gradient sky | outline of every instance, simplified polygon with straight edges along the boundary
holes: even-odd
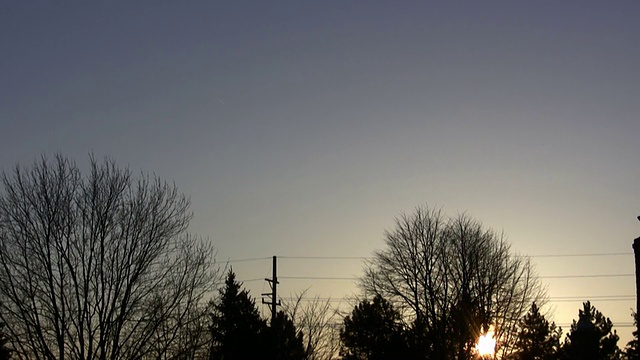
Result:
[[[191,230],[213,241],[220,261],[278,256],[368,256],[382,245],[383,231],[392,227],[394,217],[424,204],[440,207],[450,215],[465,212],[508,236],[515,252],[531,255],[549,291],[551,314],[557,323],[566,324],[576,317],[582,300],[590,300],[617,324],[629,324],[634,300],[610,297],[635,295],[634,277],[552,279],[546,276],[634,273],[631,241],[640,235],[640,190],[640,1],[322,1],[312,2],[134,1],[72,2],[4,1],[0,3],[0,168],[8,170],[17,163],[28,165],[41,155],[59,152],[86,166],[89,153],[113,158],[117,163],[150,172],[175,183],[192,198],[194,215]],[[362,261],[282,259],[279,264],[279,276],[353,277],[361,273]],[[359,291],[350,280],[282,280],[279,292],[285,296],[311,287],[308,294],[339,299]],[[270,259],[232,263],[241,280],[259,279],[270,275]],[[536,255],[624,253],[626,255],[579,257],[540,257]],[[263,281],[246,281],[255,297],[268,290]],[[619,327],[622,346],[629,339],[631,327]]]

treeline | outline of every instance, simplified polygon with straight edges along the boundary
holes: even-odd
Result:
[[[271,322],[261,317],[255,301],[236,279],[231,269],[215,300],[209,301],[206,316],[201,320],[206,324],[198,336],[201,340],[169,357],[175,359],[207,359],[212,360],[235,359],[263,359],[302,360],[332,358],[305,344],[305,339],[308,335],[297,329],[290,316],[281,310]],[[508,360],[639,359],[637,331],[623,350],[618,347],[618,336],[613,328],[612,322],[587,301],[583,305],[564,340],[562,329],[545,318],[536,304],[532,304],[528,312],[517,322],[513,352],[503,358]],[[415,327],[407,327],[400,312],[388,301],[378,295],[371,300],[361,300],[343,320],[339,332],[339,352],[332,355],[345,360],[424,359],[432,359],[434,354],[425,354],[417,345]],[[12,359],[12,352],[4,332],[0,332],[0,360]],[[468,359],[479,358],[477,354]]]
[[[634,331],[634,339],[629,342],[622,351],[617,345],[619,338],[610,319],[606,317],[587,301],[578,312],[578,321],[574,320],[567,335],[563,340],[562,329],[545,318],[534,302],[529,310],[517,323],[514,336],[515,340],[512,353],[501,358],[512,360],[578,360],[639,359],[638,344],[638,333]],[[407,327],[402,320],[402,315],[387,301],[378,295],[371,301],[361,301],[345,319],[340,334],[342,344],[341,355],[343,360],[376,360],[397,358],[402,359],[430,359],[437,355],[433,354],[419,355],[422,351],[416,345],[415,327]],[[466,358],[470,359],[479,358],[477,354]]]
[[[281,311],[270,326],[260,316],[254,301],[235,279],[233,272],[229,272],[224,288],[220,290],[219,300],[213,304],[214,311],[211,317],[211,359],[242,359],[263,358],[303,360],[317,358],[311,349],[305,349],[303,332],[297,330],[291,318]],[[623,350],[618,347],[618,336],[611,321],[587,301],[578,312],[578,321],[574,320],[564,340],[562,329],[546,319],[534,301],[527,313],[515,323],[514,344],[509,355],[505,355],[502,359],[517,360],[638,359],[637,332]],[[438,354],[429,353],[420,348],[416,326],[407,326],[402,314],[391,303],[377,294],[373,299],[360,301],[343,319],[339,332],[340,347],[338,355],[345,360],[424,359],[434,359]],[[453,357],[457,359],[474,359],[479,356],[473,350],[468,357]],[[476,339],[482,334],[478,333]]]
[[[384,244],[367,263],[359,284],[363,299],[346,315],[317,298],[310,305],[286,304],[270,322],[260,317],[257,306],[230,269],[226,274],[214,260],[214,249],[210,242],[187,232],[190,219],[189,201],[174,185],[145,174],[135,177],[128,168],[120,168],[110,160],[98,161],[91,157],[84,175],[74,161],[59,155],[50,160],[44,157],[28,168],[16,166],[11,173],[2,172],[0,203],[0,358],[33,359],[163,359],[284,359],[327,360],[340,356],[346,359],[401,359],[462,360],[478,358],[476,344],[480,336],[492,329],[495,341],[494,359],[637,359],[637,337],[621,351],[611,321],[586,302],[563,342],[560,329],[541,315],[537,306],[545,303],[546,294],[528,257],[514,254],[504,236],[463,213],[449,218],[438,209],[420,207],[397,218],[394,227],[384,233]]]

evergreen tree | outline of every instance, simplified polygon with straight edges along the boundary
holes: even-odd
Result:
[[[302,360],[306,358],[306,352],[303,343],[303,336],[301,332],[297,331],[293,322],[284,312],[279,311],[272,325],[269,329],[268,333],[270,337],[269,342],[270,346],[267,348],[271,351],[270,358],[280,360]]]
[[[406,358],[408,350],[402,325],[400,314],[394,309],[392,305],[377,294],[373,302],[363,301],[355,307],[351,314],[344,318],[344,327],[340,333],[342,344],[341,354],[343,360],[370,360],[400,358]]]
[[[634,325],[637,329],[632,332],[633,339],[628,342],[625,348],[624,354],[624,358],[630,360],[640,360],[640,349],[638,337],[637,325],[638,321],[638,317],[637,312],[632,312],[632,316],[634,320]]]
[[[548,360],[557,359],[559,355],[560,341],[562,332],[561,328],[556,327],[555,323],[551,323],[541,314],[535,302],[534,302],[529,311],[520,322],[518,326],[516,345],[516,353],[514,358],[520,360]]]
[[[241,284],[236,281],[234,272],[230,270],[226,279],[224,288],[220,290],[220,298],[214,303],[210,329],[213,342],[210,355],[210,360],[232,360],[255,359],[264,357],[267,327],[265,322],[260,316],[254,301],[249,295],[247,290],[241,288]]]
[[[583,309],[579,311],[579,322],[573,321],[562,350],[564,357],[570,359],[581,359],[587,356],[595,360],[607,360],[620,358],[620,351],[617,344],[619,337],[613,327],[613,323],[587,301],[583,305]]]
[[[250,296],[247,290],[242,289],[242,284],[236,281],[234,272],[230,270],[227,276],[224,288],[220,289],[220,295],[218,301],[213,304],[213,310],[210,328],[212,340],[210,355],[210,360],[242,360],[246,359],[301,360],[305,359],[306,354],[301,333],[297,331],[291,319],[282,312],[278,312],[270,328],[260,316],[254,300]]]

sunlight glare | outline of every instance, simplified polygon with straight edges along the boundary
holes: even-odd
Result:
[[[491,328],[486,334],[480,336],[477,343],[475,348],[478,354],[482,356],[493,356],[495,351],[496,341],[493,337],[494,333]]]

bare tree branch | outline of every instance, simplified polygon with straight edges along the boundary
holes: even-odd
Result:
[[[338,354],[340,346],[339,333],[340,322],[342,318],[339,313],[338,307],[332,306],[331,299],[322,299],[317,295],[309,300],[303,301],[307,294],[308,289],[295,294],[293,302],[283,304],[283,310],[292,320],[298,330],[302,332],[304,344],[306,351],[306,358],[309,360],[331,360]]]
[[[2,173],[3,191],[0,195],[0,319],[7,324],[7,330],[18,358],[53,359],[125,359],[170,358],[185,351],[184,344],[193,353],[196,345],[200,344],[198,330],[204,330],[198,316],[203,311],[201,303],[203,295],[221,279],[213,260],[214,251],[209,243],[186,233],[191,216],[188,199],[177,191],[176,186],[143,174],[136,180],[128,169],[118,168],[110,159],[99,163],[91,156],[89,173],[83,176],[73,161],[58,155],[51,160],[44,157],[29,169],[15,168],[12,174]]]
[[[367,296],[380,295],[401,311],[408,326],[412,327],[421,347],[443,359],[464,358],[468,355],[480,331],[490,325],[494,326],[502,354],[508,354],[513,346],[512,330],[533,301],[540,304],[544,302],[545,293],[537,279],[534,268],[529,259],[513,255],[504,237],[464,214],[448,219],[438,210],[420,207],[411,215],[404,214],[397,218],[394,229],[385,233],[385,247],[375,252],[373,259],[366,263],[364,276],[360,280],[360,285]]]

